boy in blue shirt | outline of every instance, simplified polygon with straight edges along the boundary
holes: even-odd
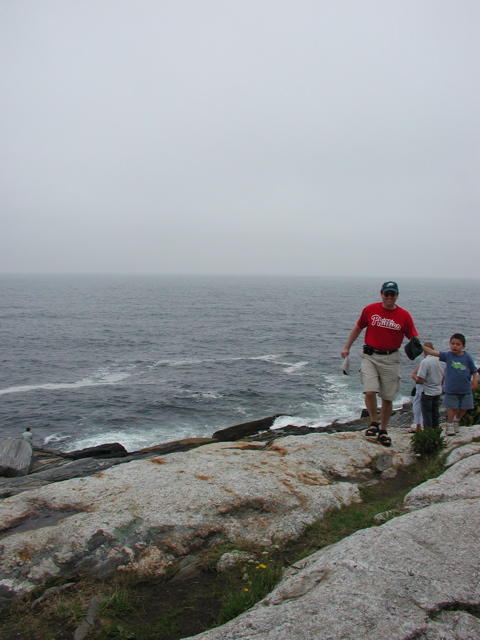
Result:
[[[459,432],[459,422],[467,410],[474,408],[472,389],[476,390],[478,386],[478,377],[477,368],[470,354],[464,350],[466,342],[464,334],[454,333],[450,339],[450,351],[438,351],[423,345],[424,352],[428,355],[437,356],[441,362],[446,362],[443,406],[448,409],[448,422],[446,428],[446,436],[452,436]]]

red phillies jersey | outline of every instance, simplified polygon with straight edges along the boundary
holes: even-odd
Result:
[[[413,336],[418,335],[411,316],[407,311],[398,306],[392,310],[388,310],[384,308],[381,302],[368,305],[364,308],[357,324],[362,329],[367,327],[365,337],[365,343],[373,348],[373,349],[383,351],[399,349],[402,343],[404,335],[409,339]]]

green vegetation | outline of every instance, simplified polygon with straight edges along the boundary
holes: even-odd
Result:
[[[420,459],[412,467],[399,471],[397,477],[360,488],[362,502],[331,511],[321,520],[310,525],[301,537],[283,546],[274,544],[267,550],[247,544],[235,544],[235,551],[247,551],[252,560],[241,562],[225,573],[218,574],[215,569],[218,560],[225,552],[234,550],[233,545],[224,543],[204,549],[197,557],[203,570],[199,575],[184,582],[171,582],[172,574],[145,578],[119,573],[115,577],[102,581],[79,579],[77,583],[45,600],[32,609],[32,603],[44,590],[14,603],[0,615],[0,640],[65,640],[72,637],[75,630],[85,618],[91,599],[95,596],[103,599],[93,627],[88,634],[88,640],[177,640],[196,634],[232,619],[265,597],[277,584],[285,568],[320,549],[336,542],[360,529],[380,524],[403,513],[403,500],[406,493],[416,485],[443,472],[443,461],[440,457],[428,456]]]
[[[473,392],[474,404],[474,409],[467,412],[464,417],[460,421],[461,426],[469,426],[476,425],[480,424],[480,387]]]
[[[263,552],[264,556],[261,562],[252,562],[239,565],[227,574],[227,587],[221,600],[222,604],[217,617],[217,625],[222,624],[236,617],[264,598],[274,588],[281,578],[283,570],[282,565],[277,558],[269,558],[269,552]]]
[[[413,435],[411,441],[411,446],[414,453],[419,455],[422,457],[435,457],[445,446],[445,441],[439,429],[429,428],[417,429]]]

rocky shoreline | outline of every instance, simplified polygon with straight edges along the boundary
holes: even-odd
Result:
[[[232,431],[217,432],[214,437],[161,445],[130,454],[103,451],[105,458],[79,457],[36,449],[34,471],[26,477],[0,479],[0,494],[2,574],[0,584],[0,606],[54,579],[66,581],[80,575],[103,578],[119,571],[147,575],[161,575],[215,542],[247,541],[267,548],[299,537],[308,525],[321,518],[330,508],[360,501],[359,486],[393,476],[415,459],[410,448],[411,412],[406,408],[394,414],[391,427],[393,446],[388,449],[364,437],[365,419],[318,429],[270,430],[268,424],[242,426],[241,440],[236,440]],[[480,432],[480,427],[462,428],[460,435],[450,439],[449,469],[440,479],[425,484],[407,496],[406,503],[412,512],[356,537],[364,542],[353,552],[347,544],[347,556],[356,560],[346,564],[342,542],[311,557],[295,569],[264,602],[220,629],[203,633],[198,638],[312,638],[326,628],[330,638],[441,638],[435,635],[403,635],[410,623],[398,626],[398,634],[383,635],[392,607],[384,593],[396,588],[395,576],[405,574],[405,558],[411,556],[412,575],[438,587],[429,590],[428,606],[422,613],[431,628],[430,611],[445,609],[443,602],[480,605],[478,531],[480,512]],[[379,632],[349,635],[346,626],[334,626],[343,602],[328,600],[328,616],[314,599],[325,597],[324,587],[332,597],[332,591],[363,604],[365,624]],[[383,575],[364,603],[355,575],[368,583],[377,571]],[[425,576],[420,555],[431,547],[440,560]],[[443,568],[442,529],[458,543],[444,542],[452,559]],[[475,629],[475,617],[462,612],[463,621]],[[450,584],[453,595],[445,600],[443,582]],[[294,617],[305,615],[304,606],[312,612],[305,623]],[[402,608],[408,609],[403,593]]]

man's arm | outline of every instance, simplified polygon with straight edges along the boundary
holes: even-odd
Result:
[[[437,357],[441,356],[440,355],[440,352],[424,345],[423,346],[424,353],[428,354],[426,355],[431,355]]]
[[[362,328],[355,324],[349,335],[343,351],[341,352],[341,356],[344,358],[349,355],[351,346],[355,341],[358,337],[362,331]]]

